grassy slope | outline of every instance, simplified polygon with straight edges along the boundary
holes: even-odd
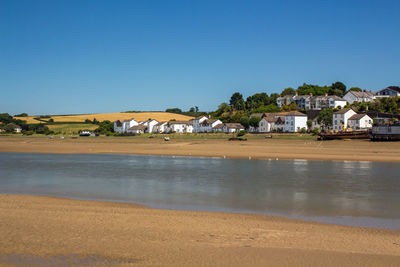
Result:
[[[81,130],[93,130],[97,129],[98,125],[92,124],[58,124],[54,125],[47,125],[48,128],[53,131],[57,134],[59,133],[66,134],[70,134],[77,133]]]

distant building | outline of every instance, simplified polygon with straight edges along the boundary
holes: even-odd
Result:
[[[201,126],[200,124],[206,120],[209,119],[208,117],[203,115],[204,116],[201,116],[197,117],[192,120],[193,126],[193,132],[197,133],[200,132],[200,128]]]
[[[166,129],[168,122],[160,122],[158,123],[153,126],[152,133],[162,133],[166,132]]]
[[[288,105],[292,103],[295,103],[299,109],[312,110],[321,110],[327,108],[336,108],[340,107],[343,108],[347,103],[346,99],[333,95],[328,95],[326,94],[322,96],[312,96],[312,94],[308,95],[299,95],[289,95],[277,98],[277,104],[281,109],[284,105]]]
[[[388,87],[383,89],[377,92],[376,95],[379,97],[399,97],[400,95],[400,87],[396,86],[390,86]]]
[[[141,134],[146,132],[147,128],[147,126],[146,125],[142,123],[143,124],[135,125],[131,127],[127,130],[127,133],[136,134]]]
[[[258,125],[258,132],[265,133],[272,132],[275,128],[275,124],[278,120],[280,118],[274,117],[263,117],[260,121]]]
[[[370,117],[366,114],[355,114],[348,119],[348,127],[353,129],[354,130],[367,129],[372,128],[372,124],[373,122],[371,117]]]
[[[114,132],[123,133],[127,133],[129,128],[133,127],[131,126],[139,125],[139,124],[133,117],[132,119],[122,120],[120,120],[114,121]]]
[[[238,132],[242,130],[245,130],[245,127],[239,123],[225,123],[223,127],[223,132],[228,133],[234,133]]]
[[[348,128],[348,119],[354,115],[357,114],[354,110],[350,109],[342,109],[338,111],[333,113],[333,130],[337,131],[341,131],[344,129]]]
[[[307,129],[307,115],[303,113],[296,111],[291,111],[285,115],[285,121],[284,132],[299,132],[303,128]]]
[[[14,130],[16,133],[21,133],[22,129],[19,125],[16,125],[16,128],[15,126]]]
[[[166,128],[166,132],[187,133],[192,133],[193,131],[193,122],[191,121],[169,121],[167,124]]]
[[[349,91],[344,95],[343,99],[345,99],[349,104],[353,104],[355,102],[371,102],[375,100],[376,98],[375,94],[373,92],[367,91]]]

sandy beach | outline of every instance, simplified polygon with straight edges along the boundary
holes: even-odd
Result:
[[[94,259],[103,266],[114,264],[118,266],[339,266],[398,266],[400,259],[400,231],[395,231],[331,225],[259,215],[164,210],[152,209],[132,204],[75,200],[51,197],[7,195],[0,195],[0,266],[13,266],[26,264],[45,266],[69,266],[66,259],[78,265],[88,265]]]
[[[296,159],[319,160],[377,161],[390,162],[400,162],[400,142],[372,142],[368,140],[353,140],[345,141],[341,140],[327,141],[276,139],[251,139],[245,142],[231,141],[224,139],[192,139],[188,138],[176,139],[166,142],[159,138],[139,138],[111,137],[79,138],[75,139],[55,137],[52,139],[48,137],[13,137],[1,136],[0,141],[0,152],[59,153],[109,153],[132,154],[159,155],[194,156],[239,158],[264,159]]]

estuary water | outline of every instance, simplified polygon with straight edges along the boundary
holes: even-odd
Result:
[[[0,193],[42,195],[56,196],[82,199],[139,203],[156,208],[252,213],[273,215],[339,224],[385,228],[400,229],[400,164],[376,162],[342,162],[291,160],[258,160],[157,156],[120,155],[116,154],[50,154],[0,153]]]

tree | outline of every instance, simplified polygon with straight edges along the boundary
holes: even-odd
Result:
[[[346,89],[346,85],[345,85],[341,82],[338,81],[334,83],[331,86],[332,90],[337,90],[335,89],[342,91],[343,95],[345,93]]]
[[[198,106],[195,106],[195,112],[198,113],[199,111],[199,110]]]
[[[230,99],[230,106],[235,110],[243,110],[245,107],[245,103],[242,94],[241,94],[238,92],[237,92],[233,94]]]
[[[277,99],[279,96],[280,95],[276,93],[272,93],[269,98],[269,104],[277,105]]]
[[[251,111],[251,113],[264,113],[279,112],[280,110],[280,108],[274,104],[270,104],[266,106],[262,106],[258,108]]]
[[[289,104],[289,109],[290,111],[294,111],[298,110],[298,107],[295,102],[293,102]]]
[[[26,113],[22,113],[20,114],[16,114],[15,117],[26,117],[29,115]]]
[[[15,129],[17,125],[14,123],[8,123],[4,128],[5,131],[10,133],[15,131]]]
[[[247,129],[249,128],[250,124],[249,118],[244,116],[245,117],[241,117],[239,122]]]
[[[327,128],[332,126],[333,122],[333,109],[329,108],[325,109],[324,109],[320,112],[317,120],[319,124],[320,124]]]
[[[255,128],[257,128],[261,119],[262,118],[258,117],[252,116],[249,120],[249,125]]]
[[[166,109],[165,112],[172,113],[181,114],[182,112],[182,110],[178,108],[168,108],[170,109]]]
[[[312,124],[312,120],[307,120],[307,122],[306,122],[308,130],[311,130]]]
[[[357,87],[352,87],[348,90],[350,91],[354,91],[361,92],[363,91],[361,88]]]
[[[189,110],[190,113],[192,113],[196,112],[194,107],[191,107]]]
[[[289,87],[285,89],[281,92],[281,96],[292,95],[294,95],[296,93],[294,89],[290,87]]]

